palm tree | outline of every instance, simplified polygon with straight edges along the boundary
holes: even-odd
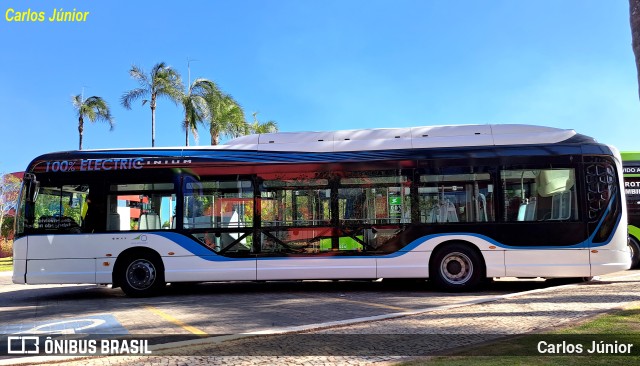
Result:
[[[254,112],[253,115],[254,119],[253,123],[249,124],[250,133],[256,134],[273,133],[278,132],[278,127],[276,122],[272,120],[262,123],[258,122],[257,116],[258,112]]]
[[[630,21],[632,41],[632,47],[635,58],[639,88],[640,88],[640,4],[640,0],[629,0],[630,6]],[[639,97],[640,95],[640,89],[639,90]]]
[[[88,118],[90,122],[104,121],[110,124],[110,130],[113,130],[114,126],[114,121],[107,103],[101,97],[93,96],[86,99],[85,100],[81,94],[72,97],[72,102],[76,111],[78,118],[79,144],[79,150],[82,150],[83,146],[84,117]]]
[[[186,94],[183,95],[182,100],[182,104],[184,109],[185,115],[183,126],[185,130],[185,146],[189,146],[189,131],[193,131],[192,132],[197,141],[197,126],[198,122],[202,122],[208,117],[209,113],[206,97],[209,93],[214,93],[219,90],[216,85],[212,81],[202,78],[198,78],[189,87]]]
[[[141,98],[146,98],[142,100],[142,106],[148,102],[151,110],[151,136],[152,134],[151,146],[155,147],[155,114],[157,99],[159,97],[166,97],[177,104],[182,101],[183,91],[183,85],[179,73],[163,62],[160,62],[153,66],[150,74],[146,75],[142,69],[134,65],[130,68],[130,76],[138,82],[140,87],[126,92],[121,98],[122,105],[127,109],[131,109],[131,103]]]
[[[209,110],[208,117],[209,130],[211,137],[211,145],[218,145],[221,136],[237,137],[248,133],[248,126],[245,120],[244,112],[240,105],[232,97],[217,90],[211,91],[207,94],[206,98]]]

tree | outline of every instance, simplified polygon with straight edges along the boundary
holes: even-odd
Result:
[[[82,150],[83,144],[84,118],[88,118],[90,122],[94,123],[97,121],[104,121],[110,124],[110,132],[114,127],[114,120],[111,114],[108,104],[101,97],[93,96],[83,100],[83,95],[76,95],[72,97],[72,102],[77,114],[78,120],[79,142],[79,150]]]
[[[211,91],[206,97],[209,113],[208,118],[209,130],[211,137],[211,145],[218,145],[221,136],[237,137],[242,135],[249,134],[248,125],[245,120],[245,115],[243,110],[239,104],[234,100],[232,96],[223,93],[219,91]]]
[[[191,131],[197,140],[197,124],[204,121],[208,117],[209,113],[206,97],[211,93],[219,92],[217,86],[212,81],[202,78],[198,78],[189,87],[186,94],[183,95],[182,100],[185,116],[183,123],[183,127],[185,130],[185,146],[189,146],[189,131]]]
[[[256,134],[273,133],[278,132],[277,122],[270,120],[261,124],[257,118],[258,111],[253,113],[254,122],[249,125],[250,133]]]
[[[133,102],[142,98],[142,105],[149,103],[151,111],[151,146],[155,147],[155,114],[158,97],[165,97],[177,104],[182,102],[183,90],[182,82],[179,73],[163,62],[154,65],[149,75],[146,75],[142,69],[134,65],[130,68],[130,76],[139,83],[139,87],[126,92],[121,98],[121,103],[126,109],[130,109]]]
[[[17,209],[17,203],[20,187],[20,179],[12,174],[5,174],[0,177],[0,229],[2,228],[6,215],[16,211]]]
[[[630,20],[632,44],[632,49],[635,57],[635,61],[637,70],[637,74],[639,89],[639,98],[640,96],[640,0],[629,0],[630,6]]]
[[[12,240],[14,236],[14,230],[15,216],[5,216],[3,220],[2,227],[0,228],[1,232],[0,233],[0,237],[4,238],[8,240]]]

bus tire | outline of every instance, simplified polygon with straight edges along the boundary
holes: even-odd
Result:
[[[636,238],[632,236],[628,236],[628,246],[631,252],[631,264],[630,269],[636,269],[640,267],[640,244]]]
[[[165,286],[164,273],[164,268],[161,259],[146,253],[133,253],[124,258],[124,264],[120,267],[119,280],[120,287],[126,295],[132,297],[145,297],[155,295]]]
[[[439,249],[433,255],[430,268],[430,277],[437,288],[446,291],[463,291],[472,290],[478,287],[485,279],[485,266],[482,255],[468,245],[459,243],[453,243]]]

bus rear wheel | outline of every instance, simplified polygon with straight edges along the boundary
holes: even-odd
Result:
[[[483,282],[485,275],[485,269],[484,262],[481,255],[467,245],[458,243],[449,245],[438,250],[434,255],[430,268],[430,277],[438,288],[447,291],[462,291],[475,289]]]
[[[121,268],[120,279],[120,285],[123,291],[127,296],[134,297],[140,297],[151,296],[157,294],[161,288],[165,287],[164,274],[164,269],[160,260],[143,254],[141,255],[134,255],[127,257],[124,264]]]
[[[629,235],[628,240],[628,246],[631,252],[631,264],[630,269],[635,269],[639,267],[640,267],[640,244],[637,239]]]

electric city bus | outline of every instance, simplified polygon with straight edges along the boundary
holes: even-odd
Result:
[[[316,132],[277,133],[243,136],[223,146],[92,150],[50,153],[35,158],[27,168],[21,193],[14,245],[14,284],[94,283],[120,287],[129,297],[155,294],[168,283],[223,281],[428,279],[445,291],[472,290],[487,279],[502,277],[586,278],[630,268],[626,208],[622,193],[622,165],[618,150],[571,130],[525,125],[501,125],[444,126]]]
[[[640,268],[640,152],[621,152],[623,163],[624,184],[628,213],[629,244],[632,260],[631,268]]]

